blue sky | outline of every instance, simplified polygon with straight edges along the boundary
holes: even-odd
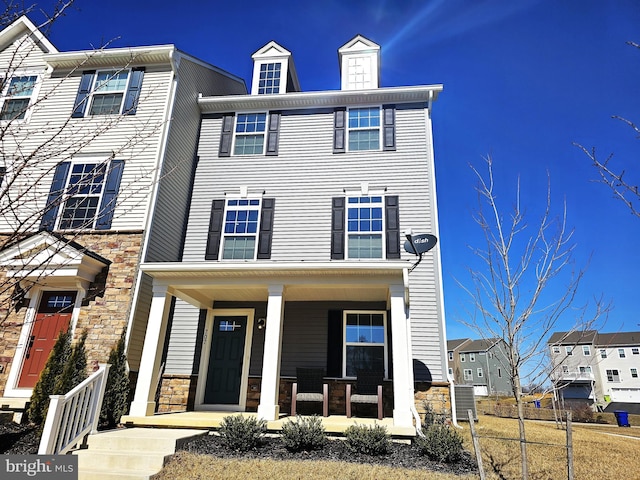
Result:
[[[568,224],[575,228],[576,266],[589,266],[576,303],[580,305],[602,295],[615,306],[603,330],[640,330],[640,294],[638,285],[640,222],[602,185],[592,182],[598,175],[574,142],[596,148],[601,155],[615,154],[614,160],[640,182],[639,141],[628,127],[610,117],[615,114],[640,122],[640,50],[625,44],[628,40],[640,43],[640,3],[635,0],[596,1],[592,0],[439,0],[417,1],[348,0],[244,2],[200,1],[81,1],[53,26],[49,38],[60,51],[86,49],[112,40],[112,46],[175,44],[179,49],[251,81],[251,54],[272,39],[292,51],[303,91],[339,89],[337,49],[358,33],[382,45],[381,86],[444,83],[444,90],[434,108],[433,117],[440,224],[439,247],[442,253],[445,303],[449,338],[476,336],[458,322],[472,305],[454,280],[470,285],[466,267],[477,262],[468,245],[482,247],[483,235],[471,217],[477,205],[474,176],[468,164],[482,167],[484,156],[491,154],[502,201],[511,204],[517,175],[521,177],[522,203],[533,216],[543,205],[549,171],[554,204],[558,213],[566,199]],[[569,314],[557,329],[566,328],[573,320]]]

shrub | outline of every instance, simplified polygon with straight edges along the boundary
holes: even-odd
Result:
[[[60,374],[56,379],[54,390],[54,395],[62,395],[67,393],[87,378],[87,360],[85,346],[87,332],[83,331],[77,343],[73,346]]]
[[[354,425],[347,428],[344,433],[346,438],[346,447],[353,452],[371,455],[381,455],[387,453],[391,444],[391,437],[387,432],[385,427],[377,424],[370,427],[363,425]]]
[[[419,437],[416,441],[418,447],[421,453],[427,456],[432,460],[440,462],[450,463],[458,461],[462,455],[463,449],[462,445],[463,441],[459,433],[445,425],[438,425],[434,424],[426,428],[424,432],[425,437]]]
[[[54,394],[56,383],[64,368],[71,353],[71,338],[70,333],[61,331],[54,345],[39,379],[33,390],[27,414],[30,422],[39,425],[43,424],[48,410],[49,402],[49,396]]]
[[[427,401],[423,401],[424,415],[424,420],[423,424],[427,427],[435,424],[442,425],[446,423],[446,415],[436,412],[431,403]]]
[[[219,432],[225,445],[230,449],[238,451],[246,451],[257,448],[262,444],[266,429],[267,422],[263,419],[258,420],[256,417],[244,417],[241,415],[233,415],[224,417],[221,423]]]
[[[118,342],[110,351],[108,362],[111,366],[109,372],[105,389],[104,399],[100,416],[100,421],[109,428],[115,427],[120,421],[121,416],[127,412],[129,404],[130,384],[127,368],[127,362],[125,348],[125,332],[123,332]]]
[[[584,406],[579,406],[572,408],[572,421],[578,422],[589,423],[594,423],[594,415],[593,411],[590,406],[586,405],[582,405]]]
[[[286,448],[293,452],[317,450],[322,448],[326,441],[325,430],[319,417],[316,415],[309,417],[303,417],[297,416],[296,421],[290,420],[282,425],[282,441]]]

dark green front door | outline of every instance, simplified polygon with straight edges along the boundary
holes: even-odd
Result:
[[[239,404],[240,389],[241,385],[247,320],[247,316],[215,316],[214,321],[211,349],[207,373],[207,378],[204,399],[204,404]]]

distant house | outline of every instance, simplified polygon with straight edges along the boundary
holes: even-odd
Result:
[[[199,99],[202,118],[192,199],[181,258],[173,260],[151,259],[141,264],[141,271],[153,281],[153,296],[134,401],[127,421],[134,423],[159,411],[255,411],[263,419],[274,420],[290,412],[291,389],[299,366],[323,369],[330,394],[329,414],[345,415],[345,386],[355,380],[359,371],[376,370],[384,375],[384,416],[393,418],[394,426],[412,429],[421,394],[440,391],[448,398],[439,248],[426,252],[421,263],[409,273],[417,256],[404,250],[405,231],[438,235],[431,114],[442,85],[380,87],[380,46],[359,34],[339,49],[341,89],[302,92],[291,52],[272,41],[254,53],[252,89],[249,95],[206,95]]]
[[[555,332],[548,341],[550,352],[553,384],[565,403],[595,404],[600,407],[612,402],[640,403],[640,332],[600,333],[594,330],[580,332]]]
[[[506,348],[503,340],[496,338],[477,340],[467,339],[456,339],[447,341],[449,372],[453,377],[457,385],[473,385],[475,396],[485,396],[494,394],[503,395],[510,395],[512,390],[508,370],[508,360]]]
[[[0,32],[0,67],[4,87],[0,96],[0,125],[2,129],[0,167],[1,198],[0,233],[5,248],[0,253],[0,277],[16,288],[3,288],[0,297],[4,321],[0,338],[0,403],[4,409],[24,409],[60,330],[71,330],[75,338],[83,329],[88,331],[86,346],[90,362],[103,362],[126,328],[129,333],[129,363],[134,376],[138,369],[147,316],[139,323],[133,320],[134,293],[136,284],[151,284],[138,276],[137,267],[142,257],[159,260],[178,258],[190,197],[200,118],[197,95],[240,94],[247,91],[243,80],[184,53],[172,45],[59,52],[27,17],[21,17]],[[138,296],[150,295],[143,287]]]

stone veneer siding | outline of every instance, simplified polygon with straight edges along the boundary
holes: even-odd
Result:
[[[142,231],[134,232],[94,232],[85,234],[81,233],[73,236],[73,241],[90,251],[110,261],[107,271],[99,274],[91,285],[82,304],[74,332],[75,341],[83,330],[87,329],[86,349],[89,366],[94,362],[106,362],[111,349],[117,342],[127,325],[133,296],[133,289],[140,259],[141,247],[143,235]],[[8,312],[10,306],[9,297],[12,292],[8,291],[0,299],[0,318],[7,318],[0,326],[0,396],[3,395],[27,309],[23,308],[17,311]],[[1,277],[0,282],[4,279],[4,273],[0,273]]]
[[[190,411],[194,409],[197,375],[164,375],[161,384],[157,411],[161,413]],[[430,403],[435,413],[451,418],[451,405],[449,391],[449,384],[445,382],[415,382],[415,405],[420,416],[424,419],[425,403]],[[346,415],[345,393],[348,381],[339,379],[326,379],[329,386],[329,415]],[[249,377],[246,403],[246,412],[256,412],[259,404],[261,377]],[[294,379],[290,378],[280,378],[279,403],[282,414],[289,414],[291,407],[291,392]],[[392,381],[385,381],[383,385],[383,402],[384,416],[390,418],[393,414]],[[322,414],[320,403],[306,402],[300,402],[297,409],[299,414]],[[376,405],[356,405],[354,413],[355,417],[361,411],[363,416],[376,416]]]

